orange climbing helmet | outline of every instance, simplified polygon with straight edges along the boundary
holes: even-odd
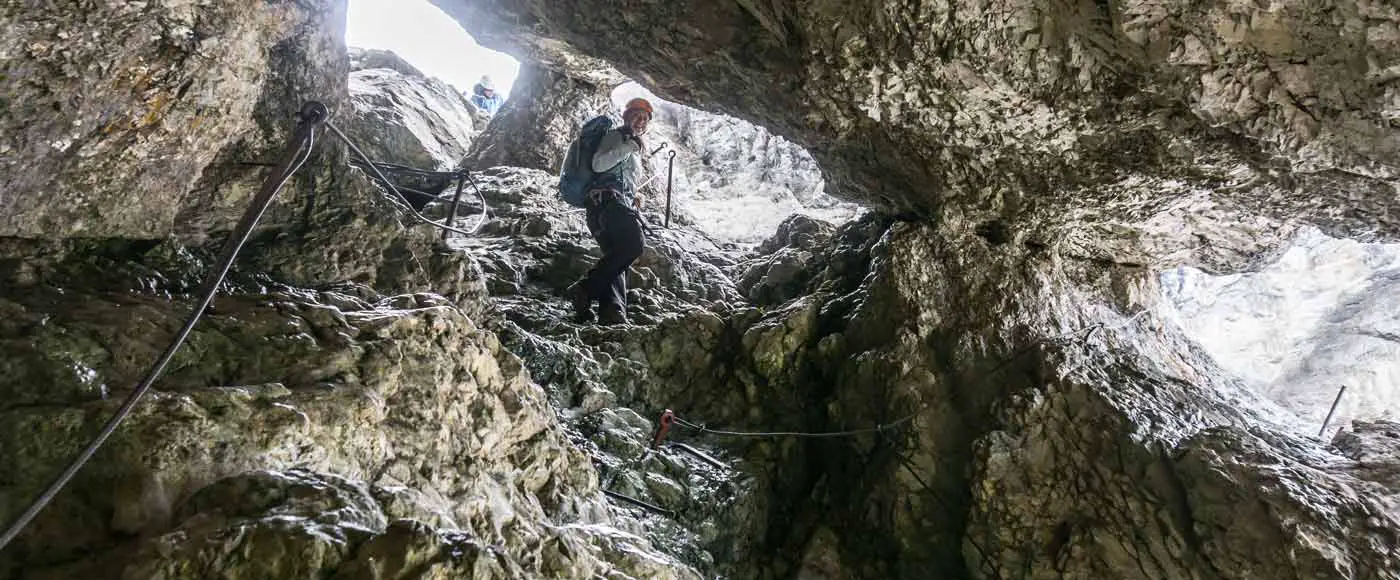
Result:
[[[628,100],[624,108],[624,115],[628,112],[635,109],[643,110],[649,114],[647,115],[654,115],[653,107],[647,99],[639,97]]]

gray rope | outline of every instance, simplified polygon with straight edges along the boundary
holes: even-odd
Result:
[[[0,536],[0,551],[14,540],[38,514],[71,480],[113,433],[131,412],[139,400],[150,388],[185,341],[204,314],[253,229],[275,196],[312,155],[315,139],[315,125],[325,119],[322,115],[319,119],[307,119],[297,132],[305,134],[287,152],[286,164],[292,163],[304,144],[306,152],[279,180],[268,180],[249,206],[240,222],[227,240],[220,260],[207,279],[201,296],[186,322],[141,382],[91,442]]]
[[[404,208],[416,219],[421,222],[444,230],[469,236],[474,235],[475,231],[468,231],[429,219],[410,206],[407,199],[370,158],[343,133],[334,123],[327,121],[326,126],[362,160],[364,164],[369,166],[381,181],[385,183],[404,204]],[[484,223],[487,211],[483,195],[483,210],[481,223]]]
[[[477,234],[488,220],[488,210],[486,198],[480,187],[475,181],[469,170],[463,170],[463,174],[469,182],[471,182],[474,190],[476,191],[482,207],[482,211],[476,224],[471,230],[472,234]]]

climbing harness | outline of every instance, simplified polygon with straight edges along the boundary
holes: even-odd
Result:
[[[236,258],[256,225],[276,195],[311,156],[315,143],[315,129],[322,124],[329,125],[329,110],[320,102],[307,102],[301,110],[298,124],[276,172],[267,178],[225,243],[220,258],[203,285],[200,296],[184,325],[138,385],[90,443],[0,536],[0,550],[4,549],[66,485],[115,431],[151,386],[186,340],[209,306]]]

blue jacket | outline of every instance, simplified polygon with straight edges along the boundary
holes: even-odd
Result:
[[[494,94],[488,97],[484,93],[483,87],[479,84],[474,87],[473,94],[469,99],[476,107],[489,115],[493,115],[496,113],[503,102],[503,98],[498,94]]]

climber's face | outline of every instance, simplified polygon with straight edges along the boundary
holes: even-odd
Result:
[[[643,135],[647,130],[651,115],[646,111],[638,109],[628,110],[623,122],[625,122],[633,134],[638,135]]]
[[[482,91],[485,97],[492,97],[494,94],[494,90],[492,89],[486,88]]]

